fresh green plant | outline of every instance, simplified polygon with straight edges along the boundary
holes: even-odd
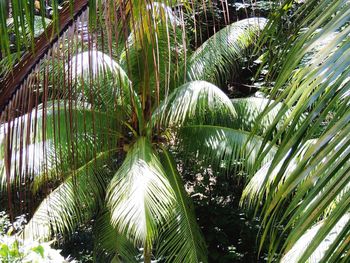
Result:
[[[8,263],[13,263],[17,262],[26,263],[38,263],[51,262],[66,263],[74,261],[65,260],[58,250],[51,248],[52,242],[45,242],[41,243],[32,241],[25,240],[21,237],[16,235],[16,232],[20,231],[23,226],[24,226],[23,217],[18,217],[15,222],[11,224],[8,216],[3,210],[0,214],[0,258],[1,262]]]
[[[150,262],[152,255],[167,262],[207,262],[206,247],[189,199],[169,148],[182,143],[200,153],[210,153],[207,161],[230,168],[238,166],[242,169],[251,169],[256,150],[261,144],[261,137],[255,135],[251,143],[246,143],[250,133],[234,126],[239,118],[231,101],[218,87],[206,81],[201,69],[201,61],[214,69],[209,79],[219,79],[220,72],[214,68],[224,69],[222,61],[234,58],[238,60],[266,23],[265,19],[252,18],[234,24],[203,44],[205,48],[191,56],[191,66],[187,69],[183,66],[173,67],[173,51],[177,49],[180,55],[182,47],[172,40],[172,35],[162,33],[168,26],[167,22],[157,22],[157,29],[154,33],[142,21],[136,21],[120,58],[120,65],[105,54],[95,50],[79,54],[69,60],[67,68],[75,68],[82,61],[73,78],[71,91],[59,98],[50,97],[27,114],[11,121],[8,130],[5,124],[1,139],[4,148],[10,142],[12,149],[11,157],[2,149],[0,156],[11,161],[9,167],[3,166],[1,174],[2,189],[6,191],[8,184],[28,180],[34,191],[39,191],[51,182],[62,181],[40,204],[24,231],[25,236],[44,239],[56,234],[70,234],[80,224],[95,216],[95,245],[109,260],[133,262],[141,257],[144,262]],[[198,54],[212,54],[213,50],[218,57],[211,65]],[[154,65],[154,48],[164,57],[169,59]],[[27,144],[23,147],[12,139],[13,134],[8,131],[13,129],[17,138],[26,138]],[[273,148],[262,162],[268,161],[277,149]],[[220,142],[230,141],[230,147],[224,149]],[[172,70],[163,72],[164,67],[170,64]],[[233,43],[232,49],[226,50],[227,43]],[[171,83],[180,83],[177,88]],[[240,69],[229,67],[230,71]],[[16,129],[20,126],[31,128]],[[170,76],[177,81],[169,81]],[[21,167],[26,167],[27,174]],[[19,180],[16,174],[22,175]]]
[[[276,110],[275,105],[280,102],[285,103],[278,110],[275,121],[267,129],[264,141],[270,140],[277,121],[289,110],[289,117],[282,122],[281,129],[273,136],[272,143],[280,141],[278,150],[273,160],[258,171],[250,181],[244,193],[242,202],[252,208],[262,216],[262,242],[269,243],[270,261],[277,253],[282,262],[348,262],[350,257],[349,242],[350,229],[349,202],[350,191],[349,162],[350,143],[348,134],[349,126],[349,89],[350,63],[349,56],[350,48],[349,27],[350,5],[349,1],[318,1],[310,0],[299,6],[294,13],[293,35],[287,36],[288,42],[282,49],[280,60],[274,87],[269,95],[277,101],[266,108],[265,112]],[[281,15],[291,7],[294,1],[286,1],[282,11],[269,24],[264,35],[264,44],[280,37],[275,27],[281,20]],[[268,147],[259,151],[261,157],[268,151]]]
[[[269,260],[274,261],[276,257],[285,262],[346,262],[349,258],[349,175],[348,171],[349,143],[348,137],[349,47],[349,0],[306,1],[286,0],[280,9],[273,13],[258,50],[264,45],[269,48],[263,59],[268,63],[266,77],[273,86],[268,95],[270,99],[251,99],[228,102],[228,98],[207,80],[221,86],[230,76],[240,72],[242,54],[251,46],[256,29],[244,20],[234,24],[217,33],[192,54],[186,53],[186,41],[176,43],[176,39],[186,38],[174,28],[175,34],[169,34],[169,26],[129,19],[152,16],[145,11],[154,8],[140,0],[134,9],[128,0],[125,8],[127,41],[123,53],[117,55],[119,64],[102,53],[96,54],[97,66],[91,71],[99,74],[107,68],[114,81],[113,85],[91,80],[90,65],[82,76],[76,77],[75,93],[69,93],[37,107],[32,113],[16,119],[2,127],[2,142],[8,150],[8,133],[17,138],[31,138],[27,152],[40,154],[38,162],[25,160],[21,141],[10,140],[13,159],[30,167],[29,182],[37,192],[46,184],[64,180],[39,206],[26,232],[44,237],[57,233],[71,233],[78,224],[96,215],[96,246],[116,260],[120,257],[128,261],[139,259],[149,262],[152,253],[161,260],[194,262],[205,259],[204,243],[196,243],[193,235],[200,237],[193,213],[188,207],[188,200],[169,149],[180,145],[213,166],[248,175],[257,171],[248,184],[243,195],[242,204],[262,216],[262,242],[269,243]],[[8,151],[0,154],[6,162],[2,167],[2,191],[10,183],[19,183],[15,175],[23,172],[21,166],[9,160]],[[7,41],[5,36],[0,46],[6,51]],[[186,58],[177,60],[173,57],[180,54]],[[91,8],[92,17],[98,9]],[[1,29],[5,24],[0,16]],[[36,126],[32,130],[20,128]],[[35,114],[36,123],[30,122]],[[39,135],[32,140],[37,130]],[[104,60],[111,62],[108,66]]]

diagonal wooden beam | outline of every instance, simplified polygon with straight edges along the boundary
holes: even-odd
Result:
[[[49,50],[58,39],[58,38],[67,28],[88,6],[88,0],[74,0],[71,7],[69,3],[65,4],[63,8],[59,13],[58,21],[59,25],[59,29],[57,33],[57,27],[52,23],[48,26],[47,30],[40,35],[35,41],[35,50],[28,51],[13,68],[12,71],[5,76],[0,84],[1,89],[0,94],[0,113],[1,113],[31,71]]]

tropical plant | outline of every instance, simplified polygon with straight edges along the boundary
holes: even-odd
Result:
[[[134,7],[131,1],[107,10],[106,20],[95,20],[99,7],[113,5],[112,1],[98,1],[98,8],[89,8],[92,27],[97,26],[97,21],[108,24],[117,10],[124,14],[122,30],[127,41],[121,54],[112,50],[111,33],[107,44],[109,52],[119,59],[119,64],[106,55],[92,49],[73,58],[68,54],[67,76],[47,78],[57,86],[38,85],[30,89],[37,92],[36,103],[20,105],[30,96],[22,91],[2,115],[1,140],[3,145],[1,173],[2,191],[11,193],[13,187],[29,184],[42,195],[47,195],[53,184],[58,185],[39,207],[26,234],[45,236],[59,232],[71,232],[77,224],[94,215],[101,215],[96,222],[100,247],[129,260],[134,260],[135,247],[143,247],[144,260],[149,261],[152,248],[156,245],[157,256],[172,260],[192,257],[185,251],[203,251],[203,245],[194,242],[177,247],[189,226],[199,235],[193,219],[186,221],[188,213],[184,189],[180,189],[179,177],[168,147],[182,143],[187,149],[204,155],[208,163],[229,169],[246,169],[251,172],[258,171],[248,184],[241,201],[263,216],[263,242],[269,240],[271,261],[277,253],[285,261],[347,261],[349,257],[349,229],[348,122],[348,84],[349,2],[344,0],[326,1],[297,1],[287,0],[279,11],[274,13],[261,42],[269,46],[269,76],[275,84],[269,95],[271,99],[253,99],[234,101],[234,108],[219,90],[204,80],[220,85],[240,68],[236,63],[247,46],[230,45],[243,42],[236,34],[232,43],[228,37],[233,28],[240,30],[246,39],[250,39],[247,28],[235,24],[218,33],[190,56],[186,52],[186,41],[172,45],[179,39],[185,39],[184,32],[176,31],[176,23],[153,23],[156,13],[169,18],[168,9],[161,5],[148,6],[141,1]],[[34,38],[34,19],[28,4],[23,2],[23,6],[13,5],[15,35],[22,35],[21,26],[29,22],[29,35]],[[1,53],[10,53],[5,10],[3,0],[0,4]],[[286,37],[284,30],[279,30],[291,7],[297,8],[287,29],[293,33]],[[143,192],[143,211],[139,210],[135,191]],[[85,68],[76,61],[99,60]],[[262,110],[260,105],[268,105],[255,125],[256,115]],[[53,10],[55,24],[58,20],[58,5]],[[136,220],[142,211],[144,216],[140,222]],[[40,83],[32,77],[29,83]],[[120,235],[107,235],[117,230]],[[140,17],[147,18],[142,21],[132,20]],[[64,87],[58,90],[57,83]],[[27,41],[17,37],[16,41]],[[179,136],[172,142],[173,135]],[[57,65],[51,67],[59,71]],[[75,1],[84,4],[88,1]],[[96,81],[98,75],[104,75]]]
[[[8,215],[4,211],[0,211],[0,257],[1,261],[6,263],[11,262],[26,262],[31,263],[48,262],[56,262],[63,263],[74,262],[69,260],[65,260],[58,250],[53,249],[50,245],[52,242],[38,243],[40,242],[25,241],[14,234],[18,231],[23,228],[25,223],[25,219],[21,216],[17,217],[15,221],[11,225]]]
[[[293,35],[284,36],[286,45],[281,48],[279,61],[270,61],[270,69],[276,68],[275,85],[269,95],[276,101],[266,108],[264,112],[277,111],[275,106],[282,101],[284,106],[278,105],[276,120],[270,124],[264,136],[266,141],[272,138],[272,144],[280,141],[278,149],[273,159],[256,173],[247,186],[242,201],[261,215],[263,220],[262,243],[269,243],[270,260],[277,256],[284,262],[348,262],[350,257],[350,246],[349,187],[350,183],[349,170],[349,142],[348,138],[349,120],[349,59],[350,43],[349,33],[350,1],[319,1],[309,0],[299,6],[295,11],[292,25]],[[282,35],[275,29],[294,1],[286,1],[283,8],[268,25],[264,34],[263,43],[275,43],[270,39],[278,39]],[[288,110],[290,115],[282,122],[279,131],[272,136],[276,124]],[[270,147],[260,149],[258,154],[261,159]]]
[[[7,122],[1,126],[1,189],[8,194],[10,203],[13,189],[23,189],[29,186],[36,193],[45,197],[36,210],[24,231],[24,237],[45,239],[57,234],[70,234],[80,224],[96,216],[96,246],[108,260],[134,262],[141,257],[144,262],[150,262],[152,254],[166,262],[207,262],[206,247],[188,196],[171,152],[172,147],[182,143],[198,153],[209,153],[207,160],[214,165],[224,165],[231,169],[238,166],[242,169],[252,169],[257,148],[262,145],[262,138],[257,135],[248,143],[249,133],[235,124],[239,118],[233,104],[223,91],[205,80],[222,80],[224,73],[238,71],[237,65],[266,23],[264,18],[254,18],[237,22],[215,35],[191,56],[187,55],[185,34],[174,15],[170,16],[168,7],[162,4],[133,6],[131,1],[115,8],[125,9],[130,16],[117,25],[127,35],[121,53],[115,55],[119,60],[119,64],[106,54],[97,50],[98,41],[89,35],[90,40],[85,44],[82,36],[82,51],[74,40],[79,38],[77,23],[58,39],[49,54],[33,73],[29,75],[21,89],[3,112],[2,117]],[[112,48],[114,36],[118,31],[105,33],[110,37],[107,44],[110,54],[117,52]],[[273,146],[261,163],[268,162],[276,150]],[[102,23],[111,23],[111,13]],[[28,105],[17,104],[29,97]],[[20,113],[12,114],[12,108],[19,108]],[[66,60],[60,60],[59,56],[67,56]],[[212,54],[216,56],[214,61],[209,59]],[[191,63],[186,67],[186,56]],[[68,51],[59,52],[62,48]]]

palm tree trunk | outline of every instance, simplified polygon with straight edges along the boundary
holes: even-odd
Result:
[[[151,245],[149,245],[146,243],[144,247],[144,263],[151,263],[151,254],[152,250]]]

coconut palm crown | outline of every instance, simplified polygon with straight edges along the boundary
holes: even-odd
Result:
[[[58,234],[67,235],[73,233],[77,226],[94,218],[95,246],[99,256],[107,260],[133,262],[141,260],[149,263],[153,257],[168,262],[207,262],[206,246],[172,152],[181,143],[190,151],[206,154],[208,162],[219,165],[224,161],[229,168],[239,163],[242,169],[252,169],[254,153],[261,145],[263,139],[256,134],[248,144],[249,133],[238,125],[240,117],[237,113],[236,106],[215,84],[224,84],[224,76],[229,72],[236,72],[266,22],[264,18],[252,18],[233,23],[214,35],[192,54],[188,53],[186,40],[177,16],[163,4],[154,3],[141,9],[131,9],[132,17],[123,21],[127,26],[120,31],[106,33],[110,39],[105,43],[91,33],[85,35],[81,26],[87,13],[83,13],[78,21],[64,33],[47,56],[28,78],[1,116],[7,122],[1,125],[0,137],[1,147],[0,187],[2,192],[8,194],[10,203],[14,189],[30,189],[32,194],[43,197],[23,233],[24,238],[49,239]],[[28,101],[21,104],[19,113],[13,115],[11,109],[19,106],[19,101]],[[268,162],[275,151],[274,147],[262,162]],[[121,31],[122,46],[113,39]],[[84,43],[86,36],[89,42],[80,50],[79,41]],[[109,55],[98,49],[107,47]],[[60,61],[60,55],[68,58]]]

